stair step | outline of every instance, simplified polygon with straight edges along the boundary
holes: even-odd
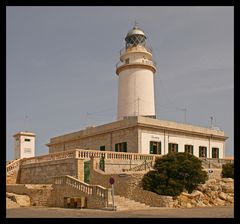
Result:
[[[117,195],[115,195],[114,198],[114,205],[116,206],[116,210],[134,210],[145,209],[150,208],[150,206],[140,202],[127,198]],[[109,205],[109,208],[106,209],[110,210],[114,210],[113,209],[112,205]]]

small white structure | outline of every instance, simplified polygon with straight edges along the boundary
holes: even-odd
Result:
[[[27,132],[20,132],[13,135],[14,139],[14,143],[15,159],[23,158],[34,157],[35,155],[35,136],[37,136],[33,133]]]
[[[132,30],[129,31],[125,39],[126,44],[124,48],[120,51],[120,62],[117,63],[116,68],[116,73],[119,77],[118,96],[118,120],[133,116],[145,116],[155,118],[156,116],[155,112],[154,91],[154,74],[156,71],[156,65],[152,58],[152,52],[150,48],[146,44],[146,36],[143,31],[136,26],[134,26]]]

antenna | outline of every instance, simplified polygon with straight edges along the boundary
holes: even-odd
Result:
[[[214,117],[213,116],[209,117],[211,118],[211,129],[213,129],[213,121]]]
[[[139,23],[135,20],[134,25],[135,28],[138,28]]]
[[[186,122],[187,124],[187,110],[186,105],[184,109],[183,107],[184,113],[185,124]]]
[[[28,127],[27,122],[28,116],[26,114],[25,119],[25,132],[28,132]]]

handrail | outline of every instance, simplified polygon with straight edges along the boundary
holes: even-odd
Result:
[[[135,166],[129,169],[124,169],[124,171],[142,171],[148,169],[146,168],[151,169],[153,166],[153,161],[148,161],[150,162],[144,161],[142,164]]]
[[[126,52],[130,52],[134,50],[139,50],[141,48],[148,52],[152,54],[152,49],[148,46],[143,46],[145,47],[138,45],[136,46],[134,46],[130,48],[125,49],[127,48],[125,47],[123,47],[120,51],[120,56],[121,56]]]
[[[100,158],[103,157],[106,159],[111,159],[132,160],[145,160],[149,161],[150,160],[155,160],[155,158],[161,156],[159,155],[151,155],[147,154],[131,153],[121,152],[105,151],[93,150],[77,149],[73,149],[75,150],[70,150],[62,152],[56,153],[52,153],[45,155],[34,157],[28,158],[24,158],[21,163],[23,165],[36,163],[50,161],[65,159],[70,158],[86,159],[90,159],[92,157],[96,157]]]
[[[120,61],[116,64],[116,69],[122,66],[126,65],[137,64],[138,66],[138,64],[140,65],[141,64],[154,66],[156,69],[156,62],[152,60],[149,60],[145,59],[141,61],[135,61],[128,63]]]
[[[68,175],[63,175],[65,176],[58,176],[54,177],[54,179],[53,183],[56,185],[66,185],[71,186],[71,187],[76,189],[89,196],[96,196],[107,200],[108,198],[108,189],[103,187],[99,185],[90,185],[77,179],[73,177]]]
[[[6,166],[6,175],[9,175],[18,169],[19,169],[20,164],[21,160],[22,159],[18,159],[16,160],[15,160],[7,165]]]

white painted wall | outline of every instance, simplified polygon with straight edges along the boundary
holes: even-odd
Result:
[[[142,133],[141,138],[141,144],[139,148],[140,152],[139,153],[145,154],[149,154],[150,152],[150,141],[161,142],[162,152],[163,155],[163,150],[164,144],[163,146],[164,140],[164,135],[162,134],[156,134],[146,133]]]
[[[35,136],[17,135],[14,139],[14,143],[15,159],[23,158],[34,157],[35,155]],[[25,139],[30,139],[30,141],[25,141]]]
[[[123,70],[119,75],[118,99],[118,120],[123,119],[124,116],[143,116],[150,115],[155,116],[154,88],[154,76],[153,72],[147,69],[137,68],[132,68],[127,70]]]
[[[161,141],[162,149],[162,153],[163,155],[168,153],[168,143],[174,143],[178,144],[178,151],[180,152],[184,152],[184,145],[186,144],[193,145],[193,150],[194,155],[198,157],[199,155],[199,146],[203,146],[207,147],[207,156],[208,158],[212,158],[212,147],[220,148],[219,149],[219,158],[224,158],[224,155],[225,143],[220,141],[214,140],[210,140],[210,144],[209,142],[209,138],[205,138],[193,137],[184,136],[175,134],[168,133],[166,132],[164,136],[164,132],[156,132],[152,133],[146,132],[142,131],[144,132],[140,132],[140,138],[139,153],[141,153],[148,154],[149,152],[150,141]],[[164,138],[165,137],[165,149],[164,146]]]

